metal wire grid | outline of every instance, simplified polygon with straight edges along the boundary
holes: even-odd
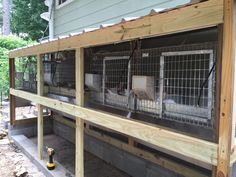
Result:
[[[207,123],[212,118],[211,113],[213,107],[212,103],[213,95],[212,83],[213,84],[212,74],[210,73],[214,66],[213,61],[213,50],[197,50],[193,51],[170,52],[162,53],[161,59],[161,63],[163,63],[163,77],[159,78],[163,80],[162,84],[163,90],[163,102],[162,100],[164,106],[163,111],[164,116],[162,117],[169,119],[178,117],[177,118],[183,122],[186,120],[190,120],[199,122],[203,122]]]
[[[49,86],[49,92],[53,93],[52,92],[54,91],[50,91],[50,87],[58,87],[75,88],[75,58],[74,54],[69,54],[67,55],[62,53],[60,58],[56,58],[58,57],[54,54],[50,55],[45,55],[43,59],[44,73],[44,79],[45,83]]]
[[[90,91],[90,100],[92,101],[101,103],[108,106],[117,106],[124,109],[129,105],[128,102],[128,95],[130,88],[130,76],[129,78],[130,73],[128,68],[129,66],[129,58],[130,52],[116,52],[114,53],[110,53],[94,55],[91,62],[90,61],[87,67],[88,68],[89,68],[86,72],[100,75],[102,78],[102,91],[100,92],[94,91]]]
[[[33,57],[26,57],[22,58],[16,58],[15,63],[16,68],[15,75],[15,85],[16,89],[20,89],[29,91],[30,92],[35,92],[37,91],[36,84],[37,86],[36,77],[36,72],[37,68],[36,67],[36,59]]]
[[[159,98],[159,91],[160,87],[159,87],[160,67],[160,53],[159,48],[154,48],[156,49],[144,49],[136,52],[134,56],[134,59],[132,60],[131,69],[132,76],[150,76],[154,77],[154,98],[153,100],[136,98],[136,105],[135,103],[136,110],[134,111],[138,112],[151,114],[159,116],[161,112],[161,106]]]
[[[94,54],[86,64],[86,72],[89,73],[99,74],[103,77],[102,88],[103,88],[101,92],[96,92],[90,91],[90,101],[98,102],[105,105],[141,113],[158,118],[166,119],[207,127],[213,127],[213,115],[215,88],[215,73],[214,64],[216,56],[216,45],[213,43],[204,43],[202,44],[197,44],[176,46],[136,50],[129,63],[128,59],[131,53],[132,52],[119,52]],[[153,100],[146,99],[139,99],[135,96],[131,96],[132,88],[131,89],[132,77],[137,75],[140,76],[151,76],[155,78],[154,85],[155,96]],[[182,53],[188,51],[190,52],[186,55],[174,55],[168,56],[168,52],[177,52]],[[199,55],[192,51],[198,51],[202,50]],[[210,53],[204,53],[203,50],[210,50]],[[211,69],[214,71],[209,75]],[[202,85],[207,80],[206,84]]]

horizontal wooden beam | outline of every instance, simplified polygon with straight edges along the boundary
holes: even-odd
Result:
[[[124,134],[138,139],[146,142],[152,145],[163,148],[181,155],[187,157],[191,158],[207,164],[216,165],[217,163],[217,144],[195,138],[185,135],[177,133],[154,126],[146,124],[132,120],[130,120],[103,112],[97,111],[91,109],[85,108],[53,99],[41,96],[23,91],[17,90],[10,88],[10,94],[15,96],[20,97],[45,106],[71,115],[93,123],[100,126],[105,127],[110,129]]]
[[[14,125],[19,125],[32,124],[37,123],[37,116],[33,117],[24,119],[19,119],[15,120]],[[51,117],[49,116],[44,116],[44,119],[48,119]]]
[[[34,55],[65,50],[74,49],[78,48],[119,42],[130,40],[138,38],[144,38],[154,36],[166,35],[167,34],[174,33],[215,26],[219,24],[223,23],[223,0],[208,0],[200,3],[182,7],[170,10],[162,13],[158,13],[151,15],[145,16],[136,20],[131,21],[122,23],[112,26],[90,32],[84,33],[77,35],[64,38],[21,49],[12,51],[10,51],[9,56],[11,58]]]
[[[75,129],[76,127],[75,121],[69,120],[62,117],[61,115],[57,114],[54,116],[53,115],[53,119],[56,120],[56,121],[61,123],[65,125]]]

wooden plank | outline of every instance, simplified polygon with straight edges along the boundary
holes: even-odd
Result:
[[[106,44],[131,40],[138,38],[143,38],[147,37],[164,35],[174,33],[191,30],[204,28],[214,26],[223,23],[223,0],[210,0],[208,1],[201,2],[198,4],[194,4],[180,8],[174,9],[161,13],[154,14],[142,17],[142,18],[135,20],[118,24],[113,26],[82,34],[69,37],[29,47],[12,51],[10,51],[9,56],[10,58],[23,56],[27,56],[36,54],[40,53],[40,54],[59,51],[71,49],[75,49],[81,47],[85,47]]]
[[[84,177],[84,121],[78,115],[76,118],[76,167],[75,171],[76,177]],[[77,105],[82,107],[84,104],[84,49],[82,48],[78,48],[80,49],[76,49],[75,65],[76,79],[76,103]]]
[[[216,85],[220,85],[221,83],[221,73],[222,57],[222,53],[223,35],[223,24],[219,24],[221,25],[218,25],[218,43],[217,52],[216,67],[215,65],[216,71]],[[214,142],[218,143],[219,139],[219,129],[220,111],[220,99],[221,89],[220,87],[216,87],[215,94],[216,95],[215,100],[215,108],[214,127],[213,126],[214,134]],[[212,168],[212,177],[215,177],[217,172],[217,168],[218,167],[214,166]]]
[[[131,146],[136,146],[137,143],[136,142],[132,137],[128,137],[128,144]]]
[[[39,104],[37,104],[38,113],[37,122],[38,130],[37,128],[38,134],[38,155],[39,159],[43,159],[43,135],[44,137],[43,128],[43,106]],[[43,68],[43,62],[40,55],[37,55],[37,95],[42,96],[43,96],[44,89],[44,85]]]
[[[44,93],[44,75],[43,66],[43,62],[39,53],[37,56],[37,94],[42,96]]]
[[[218,40],[217,55],[216,64],[215,69],[216,67],[216,85],[220,85],[221,83],[221,75],[222,57],[222,53],[223,35],[223,24],[219,25],[218,26]],[[214,111],[215,109],[214,131],[215,137],[214,139],[216,143],[218,143],[219,137],[219,129],[220,111],[220,99],[221,89],[220,87],[216,87],[215,89],[216,95],[215,102],[216,102]]]
[[[232,126],[232,118],[233,92],[234,84],[233,86],[234,79],[233,75],[234,69],[234,44],[233,40],[234,35],[233,17],[233,13],[234,9],[233,8],[234,0],[224,0],[224,17],[223,34],[222,57],[221,81],[221,86],[220,109],[219,132],[219,141],[218,156],[217,173],[217,177],[226,177],[230,176],[230,160],[231,148]]]
[[[232,119],[233,117],[232,124],[232,129],[231,148],[230,165],[231,171],[233,168],[233,166],[236,162],[236,140],[235,136],[236,132],[236,72],[234,68],[234,84],[233,107],[233,114]],[[236,58],[235,46],[236,44],[236,3],[234,0],[234,11],[233,22],[234,26],[233,31],[233,39],[234,47],[233,45],[234,53],[234,62]],[[235,176],[236,174],[235,170],[234,169],[232,176]]]
[[[55,114],[55,116],[53,116],[53,119],[63,124],[75,129],[76,127],[76,123],[74,121],[63,118],[63,116],[61,116],[61,115],[54,112],[53,114]]]
[[[32,124],[36,124],[37,122],[37,117],[33,117],[31,118],[23,119],[19,119],[15,121],[15,125],[21,125]],[[51,118],[49,117],[51,116],[44,116],[44,120],[47,119]]]
[[[232,120],[233,118],[232,123],[232,136],[231,141],[232,141],[231,145],[231,149],[235,148],[235,143],[236,143],[235,139],[236,131],[236,100],[235,102],[236,98],[236,72],[234,69],[233,73],[234,71],[234,85],[233,102],[233,111],[232,115],[233,113]],[[235,45],[236,47],[236,3],[234,0],[234,10],[233,15],[234,13],[233,18],[233,41],[234,47],[233,45],[234,52],[233,50],[234,54],[234,62],[236,58]]]
[[[9,61],[9,70],[10,84],[10,88],[15,88],[15,60],[14,58],[10,58]],[[14,124],[16,117],[16,101],[15,96],[11,95],[10,96],[10,124],[13,125],[14,125]]]
[[[44,92],[47,93],[52,93],[61,95],[75,97],[76,93],[75,95],[75,89],[71,89],[62,87],[46,86],[44,86]]]
[[[84,49],[82,48],[78,48],[80,49],[76,49],[76,99],[77,105],[81,106],[81,108],[84,104]]]
[[[174,152],[177,154],[197,160],[208,164],[217,165],[217,144],[195,138],[170,131],[159,127],[141,123],[137,121],[129,120],[123,117],[116,116],[109,113],[105,113],[100,111],[96,111],[91,109],[85,108],[46,97],[42,97],[34,94],[18,90],[12,89],[10,91],[11,94],[43,105],[53,109],[64,112],[73,116],[82,118],[83,120],[91,122],[102,127],[105,127],[110,129],[116,131],[143,141],[155,146]]]

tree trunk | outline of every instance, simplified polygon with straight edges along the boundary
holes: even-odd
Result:
[[[2,1],[3,5],[2,3],[3,7],[3,27],[2,31],[3,35],[9,35],[10,33],[10,0],[4,0]]]

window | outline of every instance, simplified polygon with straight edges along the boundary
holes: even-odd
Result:
[[[58,5],[60,5],[66,2],[67,1],[69,0],[59,0],[58,3]]]
[[[72,0],[57,0],[56,5],[56,9],[58,9],[67,5],[72,2],[74,1]]]

